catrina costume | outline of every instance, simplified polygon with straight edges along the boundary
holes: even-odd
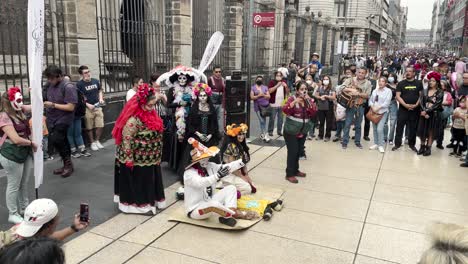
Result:
[[[150,111],[144,109],[146,104],[151,100],[155,98],[155,93],[154,88],[150,87],[146,84],[142,84],[138,89],[137,93],[125,106],[116,122],[112,134],[117,145],[116,152],[114,192],[114,202],[118,203],[119,209],[125,213],[139,213],[143,214],[149,212],[156,213],[156,207],[162,210],[165,206],[165,197],[160,164],[162,151],[163,122],[154,109]]]
[[[191,152],[192,157],[192,161],[186,169],[184,174],[185,190],[185,195],[184,204],[187,217],[199,220],[206,219],[213,216],[217,217],[220,223],[230,226],[235,226],[237,222],[234,218],[243,219],[252,219],[258,215],[250,211],[241,211],[237,209],[237,192],[235,186],[228,186],[220,190],[216,190],[216,183],[221,179],[229,174],[231,170],[235,170],[245,165],[239,160],[223,165],[209,162],[208,159],[218,154],[219,148],[213,146],[208,148],[194,138],[189,138],[188,142],[194,148]]]
[[[239,125],[234,124],[226,126],[226,135],[225,140],[221,149],[221,154],[223,162],[227,163],[241,159],[245,165],[245,166],[237,170],[222,179],[223,186],[234,185],[239,192],[243,195],[254,193],[256,193],[257,190],[248,174],[247,164],[250,160],[250,155],[248,146],[247,146],[245,138],[249,127],[245,124],[241,124]]]
[[[191,137],[203,143],[206,147],[217,146],[219,142],[220,134],[219,136],[218,122],[216,112],[214,106],[211,101],[212,92],[211,87],[203,83],[195,83],[193,86],[193,103],[187,119],[187,127],[185,135],[187,140]],[[192,148],[190,145],[186,145],[179,168],[177,172],[180,178],[183,178],[184,173],[184,169],[190,162],[190,152]]]
[[[193,97],[192,84],[194,82],[206,81],[206,77],[204,74],[193,68],[180,65],[168,72],[163,74],[157,79],[156,83],[160,85],[169,87],[167,94],[167,108],[171,111],[172,121],[172,127],[170,127],[172,138],[168,138],[166,144],[170,144],[170,148],[172,151],[167,153],[170,157],[164,156],[163,161],[168,161],[171,168],[176,171],[181,167],[181,163],[182,155],[186,145],[186,140],[187,120],[192,104]]]

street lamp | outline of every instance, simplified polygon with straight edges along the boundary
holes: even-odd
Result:
[[[366,57],[369,57],[369,45],[371,30],[371,23],[372,19],[374,19],[376,15],[373,14],[366,17],[366,19],[367,19],[369,23],[368,30],[369,28],[369,32],[367,38],[366,55]]]

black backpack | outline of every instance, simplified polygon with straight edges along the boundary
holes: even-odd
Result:
[[[84,94],[78,89],[76,89],[77,93],[77,103],[75,107],[75,116],[77,117],[81,117],[85,116],[86,110],[86,100]]]

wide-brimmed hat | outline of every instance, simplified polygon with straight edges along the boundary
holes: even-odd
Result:
[[[317,56],[319,59],[320,55],[319,54],[315,52],[315,53],[312,54],[312,56]]]
[[[202,160],[210,158],[215,156],[219,153],[220,149],[218,147],[214,146],[208,148],[202,144],[202,143],[197,140],[193,138],[188,138],[188,143],[192,145],[193,149],[190,153],[192,158],[191,163],[184,169],[188,169],[191,167],[195,164]]]
[[[248,130],[248,126],[246,124],[242,123],[238,125],[234,123],[233,124],[226,126],[226,134],[231,137],[235,137],[240,134],[246,134]]]

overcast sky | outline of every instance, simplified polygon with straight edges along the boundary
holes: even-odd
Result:
[[[431,27],[432,14],[433,4],[435,0],[402,0],[402,5],[408,6],[408,15],[407,28],[426,29],[430,29]]]

